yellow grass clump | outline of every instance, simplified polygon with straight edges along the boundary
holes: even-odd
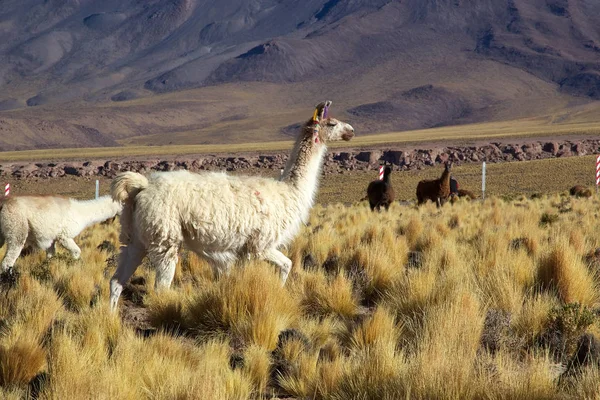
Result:
[[[595,274],[588,270],[580,256],[573,247],[558,238],[557,242],[551,245],[548,253],[541,259],[538,274],[539,283],[546,288],[556,290],[561,299],[566,303],[578,303],[583,305],[592,306],[596,305],[598,301],[598,286],[596,280]]]

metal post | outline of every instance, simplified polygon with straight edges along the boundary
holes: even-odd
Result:
[[[95,193],[95,198],[98,199],[99,197],[99,180],[96,180]]]
[[[482,199],[485,200],[486,179],[486,165],[485,160],[482,165]]]

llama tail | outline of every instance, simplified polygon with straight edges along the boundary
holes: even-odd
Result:
[[[118,175],[112,182],[110,191],[112,199],[119,202],[128,202],[134,200],[137,194],[141,191],[148,187],[148,181],[146,177],[138,173],[129,171]]]
[[[148,187],[148,181],[146,177],[138,173],[132,172],[124,172],[116,177],[112,182],[110,191],[112,199],[123,204],[123,208],[120,217],[121,226],[120,241],[125,244],[129,244],[133,240],[134,228],[133,220],[134,218],[133,211],[135,198],[140,192]]]

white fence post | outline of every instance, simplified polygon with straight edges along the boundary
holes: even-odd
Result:
[[[95,193],[95,199],[98,199],[99,197],[99,180],[96,180]]]
[[[482,165],[482,200],[485,200],[486,179],[486,162],[484,161]]]
[[[384,166],[380,166],[379,169],[379,173],[378,178],[379,180],[383,180],[384,176]]]

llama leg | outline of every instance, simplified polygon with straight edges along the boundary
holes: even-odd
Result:
[[[177,247],[172,247],[165,250],[158,251],[154,250],[150,251],[148,255],[152,265],[156,268],[155,288],[156,290],[169,288],[174,277],[178,256]]]
[[[81,254],[81,250],[72,238],[65,238],[63,237],[58,239],[59,243],[69,251],[74,259],[79,259]]]
[[[273,248],[268,250],[264,254],[264,258],[269,261],[277,265],[280,269],[280,274],[282,285],[284,285],[291,270],[292,266],[292,261],[281,252]]]
[[[121,248],[121,252],[119,256],[118,266],[110,282],[110,306],[112,313],[117,309],[118,300],[123,289],[123,285],[128,281],[142,261],[142,260],[146,253],[144,248],[139,242],[136,245],[132,244]]]
[[[22,250],[26,240],[26,237],[18,237],[7,240],[7,249],[4,257],[0,266],[1,271],[7,271],[13,267]]]
[[[209,253],[202,253],[205,257],[211,260],[210,264],[213,271],[214,277],[218,279],[223,275],[229,275],[232,266],[237,258],[235,254],[231,252],[213,252]]]
[[[47,258],[52,258],[55,254],[55,241],[51,240],[38,240],[36,244],[36,248],[47,251],[46,252]]]
[[[52,242],[52,243],[48,248],[46,251],[47,258],[53,258],[56,253],[56,251],[55,242]]]
[[[28,234],[28,223],[26,219],[19,214],[16,214],[14,219],[7,221],[3,218],[2,219],[2,225],[0,226],[1,234],[5,239],[7,249],[4,257],[0,265],[0,270],[5,271],[11,269],[18,258],[27,240]],[[5,229],[10,225],[10,230]],[[2,214],[1,217],[5,217]]]

